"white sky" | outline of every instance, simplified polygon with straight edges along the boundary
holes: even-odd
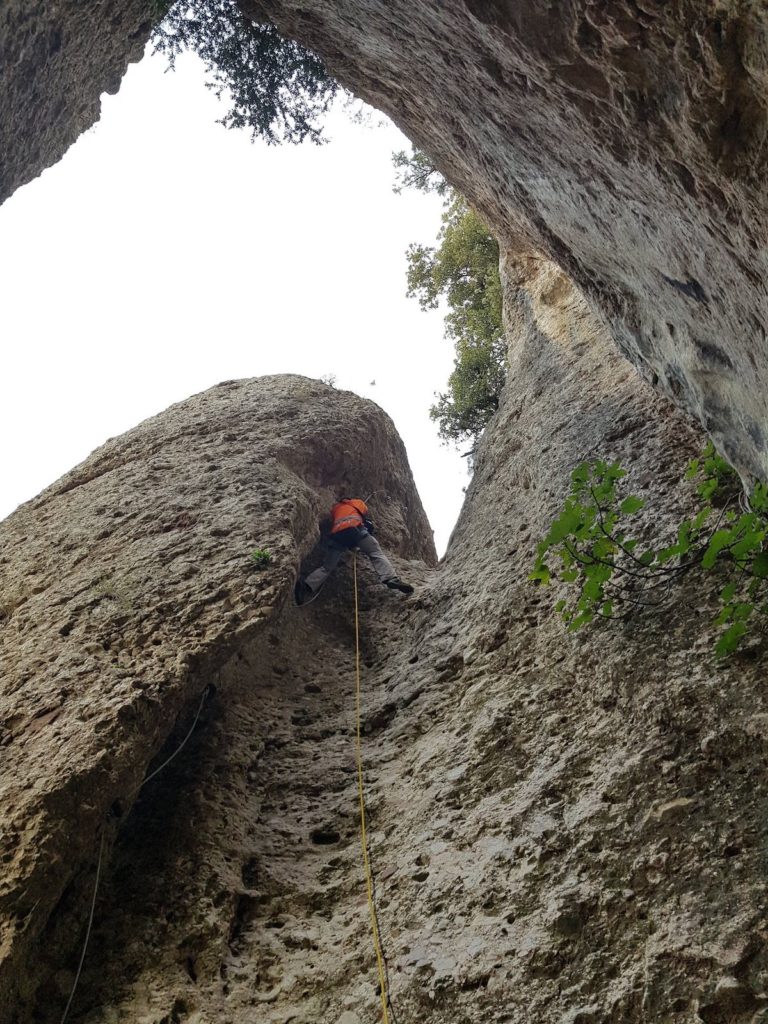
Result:
[[[205,86],[202,64],[192,56],[179,60],[176,73],[165,73],[166,61],[158,55],[130,68],[117,97],[104,96],[102,118],[62,159],[0,207],[0,291],[4,371],[0,383],[0,519],[40,491],[105,441],[172,404],[223,380],[283,372],[337,377],[337,385],[374,400],[391,415],[401,433],[441,554],[459,510],[467,480],[466,460],[440,444],[427,412],[436,390],[442,390],[452,365],[452,346],[442,338],[442,314],[421,312],[415,300],[405,298],[406,247],[411,241],[432,242],[439,226],[440,200],[416,193],[392,194],[391,152],[408,145],[396,128],[374,113],[374,127],[355,124],[339,109],[328,119],[329,144],[269,147],[215,123],[225,109]]]

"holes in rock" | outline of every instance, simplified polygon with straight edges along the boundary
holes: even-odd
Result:
[[[256,858],[252,857],[241,867],[241,877],[243,885],[247,888],[251,889],[256,887],[258,880],[258,862]]]
[[[185,963],[185,969],[188,975],[193,982],[197,983],[197,975],[194,958],[187,956]]]
[[[310,693],[316,694],[321,693],[321,688],[315,684],[309,683],[304,686],[305,692]]]
[[[463,991],[470,991],[488,987],[487,986],[489,981],[490,974],[471,979],[466,979],[461,983],[460,988]]]
[[[233,952],[237,952],[240,941],[243,935],[249,928],[258,915],[260,901],[258,897],[242,894],[236,900],[232,918],[230,923],[229,944]]]
[[[694,197],[697,195],[698,191],[694,176],[688,168],[683,164],[673,160],[669,162],[669,167],[675,175],[685,191],[690,195]]]
[[[60,628],[59,633],[63,637],[70,635],[75,624],[74,621],[70,621]]]
[[[162,1017],[158,1024],[181,1024],[189,1013],[189,1009],[187,1004],[184,1000],[177,998],[174,1002],[172,1007],[170,1013]]]
[[[322,828],[311,831],[311,842],[316,845],[333,845],[339,842],[341,837],[338,831],[331,829]]]
[[[429,871],[423,870],[417,872],[412,875],[413,880],[419,883],[426,881],[429,876]]]
[[[693,278],[683,281],[672,278],[665,274],[661,273],[663,280],[672,287],[686,296],[700,303],[707,303],[707,296],[699,282]]]

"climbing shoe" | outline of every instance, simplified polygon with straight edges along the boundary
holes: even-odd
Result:
[[[385,585],[390,589],[397,590],[405,594],[409,595],[413,593],[414,589],[412,586],[402,581],[398,577],[394,577],[385,581]]]

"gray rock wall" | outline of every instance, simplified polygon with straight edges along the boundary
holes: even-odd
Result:
[[[705,440],[616,350],[698,417],[745,474],[765,472],[764,232],[765,12],[758,4],[488,3],[264,2],[257,7],[324,55],[341,79],[391,114],[488,216],[505,246],[511,373],[502,408],[484,437],[464,510],[440,571],[399,440],[376,407],[299,377],[229,383],[186,402],[115,440],[0,526],[0,782],[4,814],[0,846],[0,1016],[17,1024],[59,1019],[77,967],[100,836],[106,835],[103,886],[73,1021],[220,1024],[373,1024],[379,1014],[354,819],[352,579],[347,565],[318,602],[299,613],[289,602],[295,564],[313,556],[319,511],[342,489],[380,490],[381,537],[419,588],[410,602],[376,587],[362,567],[365,748],[373,860],[394,1005],[400,1019],[446,1024],[748,1023],[768,1007],[765,925],[766,655],[762,637],[726,664],[713,662],[711,619],[720,582],[682,584],[665,604],[625,623],[567,636],[551,607],[557,594],[533,590],[527,579],[536,544],[559,505],[574,464],[594,454],[631,464],[648,531],[669,531],[694,501],[681,470]],[[12,7],[4,15],[5,191],[54,158],[95,113],[96,95],[148,30],[143,11],[63,8]],[[181,757],[135,799],[143,777],[179,744],[209,682],[217,687]],[[47,45],[72,88],[28,88]],[[258,545],[274,553],[268,572],[252,570],[247,554]],[[41,27],[57,17],[81,29],[51,41]],[[345,416],[356,422],[354,440],[338,429]]]
[[[550,2],[363,0],[308,4],[301,0],[243,0],[244,11],[272,18],[279,27],[322,55],[342,82],[389,115],[485,215],[496,235],[517,250],[524,246],[551,259],[569,274],[606,322],[617,345],[645,375],[698,420],[745,475],[768,476],[766,325],[766,135],[768,128],[768,11],[749,0],[665,3],[617,0]]]
[[[61,157],[71,144],[99,118],[101,93],[116,93],[129,62],[140,60],[154,20],[163,4],[157,0],[105,0],[83,3],[78,0],[59,0],[58,4],[37,0],[7,0],[0,11],[0,202]]]
[[[689,580],[629,621],[567,635],[552,606],[559,594],[528,582],[536,544],[561,504],[574,463],[593,456],[631,465],[630,488],[648,501],[641,527],[658,539],[695,506],[683,469],[705,440],[620,357],[580,294],[554,265],[508,252],[504,262],[512,371],[501,408],[482,440],[465,506],[443,563],[436,572],[421,515],[386,424],[369,404],[295,377],[223,386],[180,405],[112,444],[5,524],[17,531],[89,485],[104,494],[110,472],[138,495],[124,510],[164,524],[170,479],[189,482],[201,511],[200,524],[145,541],[148,574],[122,633],[132,661],[124,679],[110,663],[118,643],[113,596],[100,595],[85,571],[112,559],[116,584],[136,562],[127,533],[96,538],[66,616],[68,657],[9,693],[17,709],[6,767],[18,834],[35,841],[13,865],[15,888],[5,899],[16,955],[13,1022],[36,1021],[66,1000],[77,964],[104,810],[119,797],[124,815],[108,826],[108,849],[93,936],[71,1020],[80,1024],[193,1022],[197,1024],[373,1024],[381,1018],[360,857],[354,758],[354,605],[352,565],[342,567],[315,603],[301,610],[284,598],[294,563],[316,538],[314,519],[337,448],[325,447],[303,465],[312,486],[261,455],[266,423],[295,423],[305,393],[303,424],[336,421],[341,408],[380,424],[393,468],[379,514],[399,568],[418,588],[408,601],[376,585],[367,566],[360,565],[364,754],[370,842],[395,1019],[442,1024],[642,1024],[748,1024],[767,1006],[766,891],[766,648],[759,634],[735,659],[714,662],[712,622],[721,580]],[[2,628],[14,648],[27,636],[46,640],[23,651],[51,647],[58,593],[53,582]],[[129,809],[128,787],[179,745],[206,683],[216,688],[187,747]],[[243,571],[240,550],[264,539],[278,554],[274,568],[255,580]],[[289,488],[295,516],[290,527],[250,525]],[[152,631],[141,614],[161,564],[171,567]],[[188,622],[189,582],[173,570],[199,553],[198,611]],[[64,549],[49,554],[50,579],[79,579]],[[106,636],[100,617],[112,622],[109,653],[89,650],[86,637]],[[315,426],[286,438],[292,457],[306,451]],[[187,675],[157,661],[190,648]],[[87,698],[47,705],[54,684]],[[131,459],[161,437],[163,453]],[[64,888],[55,909],[51,878]],[[139,694],[125,702],[127,679]],[[69,736],[69,757],[56,753]]]
[[[56,957],[76,941],[84,907],[81,871],[92,862],[110,808],[120,817],[129,811],[144,775],[179,718],[195,707],[213,672],[261,634],[290,597],[298,564],[317,545],[319,517],[343,491],[379,492],[374,501],[382,543],[396,555],[435,562],[433,540],[408,468],[406,454],[389,418],[374,404],[303,377],[279,376],[223,384],[170,409],[98,449],[89,459],[0,524],[0,741],[3,820],[0,835],[0,1018],[8,1020],[35,1001],[59,1005],[61,993],[35,992],[40,983],[39,957],[49,944],[46,928],[60,926],[54,910],[61,900],[71,913],[53,947]],[[249,554],[256,548],[268,549],[273,558],[267,570],[255,569]]]
[[[518,250],[521,242],[564,268],[608,325],[615,342],[645,376],[697,419],[746,478],[768,476],[765,251],[767,222],[764,190],[768,112],[768,12],[752,0],[682,0],[674,5],[630,0],[573,0],[555,5],[539,0],[511,3],[468,0],[344,0],[334,3],[287,0],[241,0],[249,16],[272,19],[280,29],[321,54],[342,83],[390,115],[482,211],[500,240]],[[39,4],[27,0],[10,4],[3,14],[0,71],[0,200],[57,158],[98,115],[98,93],[116,88],[128,60],[137,58],[160,8],[144,0],[125,5]]]

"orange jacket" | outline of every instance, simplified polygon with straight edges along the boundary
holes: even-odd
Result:
[[[368,512],[367,504],[359,499],[349,499],[338,503],[333,506],[330,513],[332,522],[331,533],[332,535],[346,529],[363,525],[364,519]]]

